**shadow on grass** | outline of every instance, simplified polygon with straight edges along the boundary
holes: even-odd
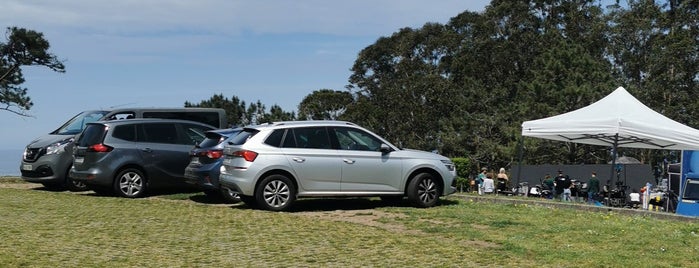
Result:
[[[374,209],[388,207],[413,207],[413,205],[405,198],[399,201],[395,201],[387,202],[375,197],[329,197],[327,198],[305,198],[297,199],[293,205],[287,212],[291,213],[306,212],[323,212],[341,210],[351,211],[352,210],[361,210]],[[257,209],[256,207],[252,207],[242,202],[233,205],[232,209]],[[451,200],[441,199],[439,206],[444,206],[457,204],[460,202],[456,200]]]

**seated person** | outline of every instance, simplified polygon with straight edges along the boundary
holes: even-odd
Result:
[[[638,208],[640,205],[641,204],[640,195],[637,190],[633,189],[631,193],[629,194],[630,202],[630,206],[633,208]]]
[[[484,180],[483,183],[484,193],[488,194],[492,194],[495,190],[495,187],[494,182],[492,178],[492,175],[488,174]]]

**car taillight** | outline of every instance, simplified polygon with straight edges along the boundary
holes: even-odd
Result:
[[[103,144],[95,144],[90,146],[87,149],[87,151],[92,152],[109,152],[114,148]]]
[[[223,151],[221,150],[209,150],[205,152],[206,157],[207,157],[211,159],[218,159],[222,157],[223,155]]]
[[[233,157],[241,157],[245,159],[245,160],[249,162],[253,162],[256,158],[258,154],[256,152],[247,150],[240,150],[242,151],[237,151],[232,154]]]

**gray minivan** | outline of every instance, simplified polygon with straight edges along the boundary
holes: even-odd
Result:
[[[205,132],[213,130],[211,126],[193,121],[162,119],[135,119],[127,120],[101,121],[87,124],[83,132],[77,137],[73,151],[73,164],[69,176],[75,181],[85,183],[88,188],[98,193],[114,193],[122,197],[135,198],[143,196],[150,188],[168,186],[186,186],[184,175],[184,170],[190,160],[189,153],[193,146],[205,139]]]
[[[103,120],[116,120],[136,118],[153,118],[180,119],[200,122],[218,128],[227,128],[227,118],[223,109],[215,108],[118,108],[120,109],[86,111],[79,113],[53,132],[33,140],[25,149],[20,166],[21,176],[24,181],[43,184],[46,188],[59,190],[66,188],[72,191],[79,191],[87,189],[85,185],[71,180],[68,173],[72,165],[72,149],[75,136],[83,130],[87,123]]]

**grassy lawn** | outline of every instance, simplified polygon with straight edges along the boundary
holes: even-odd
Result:
[[[200,193],[168,195],[134,200],[74,193],[0,187],[0,263],[4,267],[51,267],[99,266],[120,267],[340,266],[426,267],[432,266],[471,267],[475,266],[556,267],[689,267],[699,264],[699,221],[662,220],[646,216],[630,216],[604,212],[592,212],[532,205],[495,204],[451,197],[435,208],[419,209],[406,206],[388,207],[373,199],[324,200],[320,199],[301,200],[292,212],[280,213],[252,210],[241,204],[225,205],[210,202]]]

